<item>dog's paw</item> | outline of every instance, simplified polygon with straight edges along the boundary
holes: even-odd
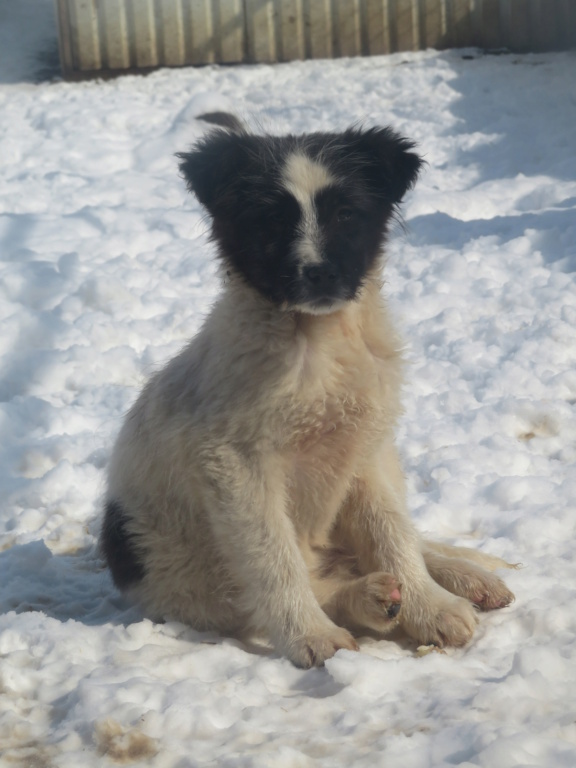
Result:
[[[515,596],[498,577],[492,576],[492,580],[488,584],[484,581],[473,589],[467,597],[481,610],[484,611],[503,608],[509,605],[515,600]]]
[[[401,587],[395,578],[390,574],[383,572],[374,572],[360,579],[358,583],[358,596],[355,602],[355,610],[359,624],[382,632],[387,631],[396,625],[401,608]]]
[[[333,629],[316,634],[311,634],[295,639],[289,646],[286,653],[292,662],[298,667],[306,669],[313,667],[323,666],[325,660],[331,658],[339,649],[346,649],[356,651],[360,648],[349,631],[334,625]]]
[[[441,596],[435,590],[419,595],[404,606],[400,619],[400,623],[409,634],[424,645],[428,645],[461,647],[470,641],[474,633],[478,620],[477,612],[472,604],[466,599],[454,596],[443,590]]]
[[[507,587],[501,579],[477,564],[460,558],[444,558],[441,568],[431,569],[431,575],[444,589],[456,595],[466,598],[482,610],[491,610],[505,607],[515,600],[514,594]]]

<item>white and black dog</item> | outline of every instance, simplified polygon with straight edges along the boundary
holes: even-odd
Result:
[[[188,186],[207,210],[222,266],[223,291],[208,318],[190,344],[148,383],[126,419],[111,458],[101,545],[117,586],[133,595],[152,618],[173,617],[200,630],[213,629],[230,634],[266,633],[278,650],[300,666],[320,665],[340,648],[357,649],[353,634],[366,629],[384,633],[398,623],[420,643],[461,646],[471,638],[477,621],[477,610],[505,607],[514,596],[491,571],[507,563],[476,551],[422,542],[406,511],[404,480],[394,445],[402,372],[400,342],[391,324],[381,292],[384,240],[396,207],[416,179],[421,163],[413,144],[388,128],[352,128],[341,133],[277,136],[254,135],[229,116],[216,116],[226,127],[214,128],[179,158]]]

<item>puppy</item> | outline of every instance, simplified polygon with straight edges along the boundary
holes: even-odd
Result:
[[[266,633],[279,652],[301,667],[320,665],[340,648],[357,649],[353,633],[367,629],[384,634],[398,623],[419,643],[462,646],[472,637],[478,617],[473,603],[485,609],[506,606],[514,596],[490,570],[507,564],[479,553],[422,542],[407,514],[403,476],[394,444],[394,431],[400,411],[401,348],[381,294],[384,238],[397,205],[415,181],[422,163],[412,143],[387,128],[352,128],[343,132],[278,137],[253,135],[234,119],[211,131],[179,159],[185,180],[209,215],[223,275],[223,292],[206,321],[190,344],[149,382],[126,418],[111,458],[101,545],[116,585],[132,595],[152,618],[169,617],[201,629],[233,634]]]

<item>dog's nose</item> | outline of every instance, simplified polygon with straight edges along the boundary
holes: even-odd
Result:
[[[397,604],[393,604],[388,608],[387,612],[387,616],[391,619],[395,618],[399,613],[401,608],[401,604],[399,603],[395,603]]]
[[[315,289],[320,291],[334,288],[338,281],[338,274],[336,269],[330,264],[321,264],[307,267],[304,271],[304,277]]]

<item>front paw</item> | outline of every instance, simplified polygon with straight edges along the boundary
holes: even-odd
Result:
[[[286,656],[298,667],[306,669],[313,667],[323,666],[325,660],[331,658],[339,649],[346,649],[356,651],[360,648],[351,634],[346,630],[335,625],[330,630],[304,635],[293,640],[286,649]]]
[[[365,626],[381,632],[389,632],[398,622],[398,616],[401,610],[401,587],[393,576],[384,572],[374,572],[358,580],[353,601],[353,610],[357,623],[361,626]]]
[[[450,595],[443,589],[439,595],[436,590],[428,593],[424,592],[410,600],[405,599],[400,617],[403,628],[421,644],[428,645],[462,647],[471,640],[478,621],[476,610],[468,600]]]

